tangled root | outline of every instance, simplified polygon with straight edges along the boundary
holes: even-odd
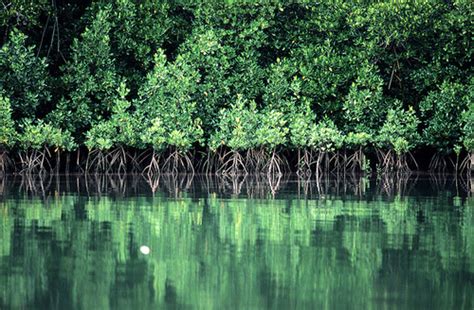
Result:
[[[248,174],[245,161],[242,155],[236,150],[233,150],[228,152],[223,155],[221,161],[222,163],[216,172],[218,174],[234,176],[241,174]]]
[[[160,159],[160,154],[158,154],[154,149],[153,152],[151,155],[149,163],[143,170],[142,173],[148,175],[146,176],[150,177],[155,174],[159,174],[161,170],[160,169],[160,163],[159,165]],[[145,154],[143,154],[141,155],[145,158],[142,160],[145,160],[146,159]]]
[[[8,155],[6,151],[0,151],[0,175],[2,175],[6,173],[7,166],[8,160]]]
[[[265,170],[266,170],[268,176],[272,176],[275,175],[280,176],[284,173],[282,173],[282,169],[285,165],[286,164],[284,159],[278,154],[277,154],[275,150],[273,150],[270,157],[267,162],[265,166]]]
[[[471,152],[465,157],[461,163],[460,167],[460,171],[463,172],[467,172],[468,174],[472,174],[471,173],[474,168],[474,152]]]
[[[166,173],[174,173],[174,174],[183,172],[186,173],[190,173],[195,174],[194,166],[188,154],[175,149],[166,157],[162,166],[162,171]]]
[[[297,175],[301,177],[305,176],[310,178],[311,174],[311,165],[313,161],[313,155],[311,151],[306,149],[304,150],[303,151],[303,155],[301,155],[301,150],[298,150]]]
[[[429,166],[429,170],[432,171],[438,171],[445,172],[448,166],[448,162],[446,161],[446,157],[441,154],[437,153],[431,158],[431,160]]]
[[[32,150],[22,151],[19,153],[21,169],[20,173],[29,173],[27,174],[35,173],[39,173],[52,170],[52,167],[49,158],[51,155],[47,147],[42,150]]]
[[[110,151],[98,150],[93,150],[89,152],[86,161],[85,172],[104,173],[108,174],[113,173],[122,173],[124,174],[128,172],[128,159],[132,158],[121,145],[115,148]]]
[[[206,174],[210,174],[218,171],[220,164],[223,160],[223,156],[221,150],[216,151],[212,151],[208,149],[203,158],[205,158],[206,159],[199,161],[197,169],[198,169]]]
[[[364,171],[365,158],[365,154],[363,153],[362,148],[359,148],[358,150],[354,152],[351,156],[345,158],[345,169],[354,172],[358,170],[359,171]]]
[[[124,173],[124,175],[127,171],[127,160],[129,157],[126,152],[124,148],[120,146],[111,151],[107,154],[108,166],[106,173],[112,173],[110,172],[119,173]]]
[[[85,171],[88,173],[89,172],[94,172],[96,173],[105,172],[109,169],[108,164],[108,158],[107,153],[106,151],[98,150],[93,150],[88,153],[88,155],[86,161]]]
[[[380,166],[383,172],[385,173],[393,171],[396,172],[410,172],[411,170],[409,164],[410,160],[416,167],[418,170],[418,165],[410,151],[406,154],[396,154],[393,150],[389,150],[385,152],[379,149],[377,151],[377,155]]]

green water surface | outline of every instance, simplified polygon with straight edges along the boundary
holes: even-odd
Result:
[[[2,179],[0,190],[0,309],[157,309],[161,308],[242,309],[473,309],[474,257],[474,198],[454,180],[440,181],[426,178],[399,180],[330,180],[322,184],[289,179],[279,184],[271,184],[267,180],[235,182],[203,179],[158,181],[101,179],[85,180],[80,177],[27,180],[9,177]],[[139,250],[142,245],[150,248],[147,256]]]

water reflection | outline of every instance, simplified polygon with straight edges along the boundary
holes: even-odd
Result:
[[[460,180],[444,176],[382,176],[375,178],[351,176],[323,176],[318,180],[291,178],[269,180],[264,177],[256,178],[225,179],[200,176],[182,178],[169,176],[151,180],[138,176],[96,176],[86,178],[78,176],[38,178],[27,180],[19,176],[1,179],[0,218],[0,308],[71,309],[144,309],[161,307],[180,308],[312,308],[372,309],[395,308],[472,309],[474,274],[474,201]],[[150,250],[147,256],[140,250],[144,245]]]
[[[233,177],[225,176],[184,174],[180,175],[167,174],[150,176],[128,174],[124,175],[117,174],[113,175],[96,174],[84,175],[56,175],[52,174],[0,176],[0,198],[10,187],[20,192],[43,197],[64,193],[74,192],[86,195],[115,195],[120,196],[165,194],[177,198],[183,193],[204,192],[209,194],[214,193],[225,196],[255,198],[277,198],[281,195],[294,194],[301,198],[320,198],[328,195],[364,197],[368,194],[372,195],[376,194],[385,197],[406,196],[427,190],[435,192],[449,190],[455,192],[457,196],[470,196],[474,191],[474,179],[460,176],[437,174],[418,174],[407,173],[403,174],[383,174],[371,177],[353,174],[323,174],[318,177],[298,177],[294,175],[275,176],[261,175],[242,175]]]

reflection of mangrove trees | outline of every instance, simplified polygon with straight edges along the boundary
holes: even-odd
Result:
[[[474,270],[474,219],[472,199],[450,198],[449,193],[442,192],[431,198],[395,197],[388,201],[378,194],[367,200],[328,196],[318,200],[281,199],[267,200],[220,198],[213,194],[193,199],[185,193],[171,200],[158,191],[154,197],[117,198],[105,196],[56,195],[46,200],[22,195],[14,199],[7,198],[0,202],[0,275],[0,304],[2,308],[22,308],[34,304],[52,308],[70,308],[72,304],[79,308],[147,308],[170,305],[193,306],[205,308],[228,307],[326,307],[328,301],[337,301],[340,307],[377,309],[376,302],[390,306],[390,300],[403,300],[407,307],[419,303],[417,291],[430,291],[430,303],[442,308],[472,308],[470,285],[454,281],[460,277],[472,277]],[[150,256],[140,256],[138,249],[143,243],[151,248]],[[392,287],[403,287],[407,290],[393,291]]]

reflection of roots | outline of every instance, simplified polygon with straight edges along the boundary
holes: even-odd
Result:
[[[48,193],[53,180],[52,175],[38,174],[34,174],[28,173],[26,174],[22,174],[20,189],[32,194],[41,196],[46,197]]]
[[[5,194],[5,178],[4,176],[0,174],[0,202]]]
[[[384,173],[378,176],[377,181],[377,186],[379,194],[385,194],[389,197],[392,197],[396,195],[406,195],[410,193],[414,185],[417,181],[418,177],[416,174],[413,179],[411,172],[398,172],[394,173]]]
[[[237,196],[241,194],[242,188],[246,180],[247,176],[247,174],[242,174],[244,175],[237,175],[233,176],[229,175],[223,175],[219,176],[217,181],[220,189],[225,193],[231,191],[232,194]]]
[[[164,186],[167,190],[169,194],[176,198],[184,191],[188,191],[192,184],[194,178],[194,174],[180,174],[182,175],[174,174],[166,174],[161,177]]]
[[[245,164],[245,161],[242,155],[237,151],[233,150],[224,154],[222,158],[222,163],[219,168],[216,172],[218,174],[234,176],[241,174],[248,174]]]
[[[230,175],[213,176],[205,175],[206,182],[194,182],[194,176],[190,174],[156,174],[152,175],[90,174],[73,176],[69,175],[59,177],[50,173],[0,176],[0,199],[11,189],[46,198],[61,195],[64,191],[69,192],[73,191],[90,195],[106,195],[117,194],[125,196],[136,195],[143,193],[158,192],[175,197],[182,197],[182,192],[188,192],[191,197],[214,197],[217,192],[217,197],[228,197],[228,195],[245,195],[250,198],[265,198],[274,197],[282,190],[288,194],[289,190],[298,189],[297,194],[311,199],[315,198],[319,200],[336,197],[368,197],[372,198],[380,196],[389,197],[410,195],[412,191],[420,185],[416,174],[396,172],[398,173],[380,173],[375,180],[369,179],[357,174],[322,174],[315,178],[300,178],[296,182],[289,182],[288,175],[283,176],[263,174],[230,176]],[[451,175],[434,173],[430,177],[431,188],[441,192],[452,188],[455,182],[456,196],[473,195],[474,191],[473,179],[465,175],[453,179]],[[423,189],[427,185],[422,183]],[[22,183],[17,183],[18,178]],[[202,195],[207,192],[207,196]]]
[[[282,174],[274,175],[276,174],[270,174],[270,173],[267,175],[268,183],[272,196],[274,197],[280,188],[281,184],[281,180]]]
[[[195,172],[193,164],[190,158],[187,153],[184,153],[177,150],[173,150],[165,159],[162,167],[163,172],[168,173],[174,173],[174,174],[183,172],[186,173],[190,173],[194,174]]]
[[[146,181],[148,184],[153,194],[156,192],[160,185],[160,175],[154,174],[156,175],[151,174],[147,174]]]
[[[245,183],[247,191],[247,196],[254,198],[263,198],[268,197],[268,194],[272,194],[273,198],[280,189],[286,182],[282,177],[282,175],[270,174],[263,175],[261,174],[256,174],[255,176],[249,177],[245,179]]]

